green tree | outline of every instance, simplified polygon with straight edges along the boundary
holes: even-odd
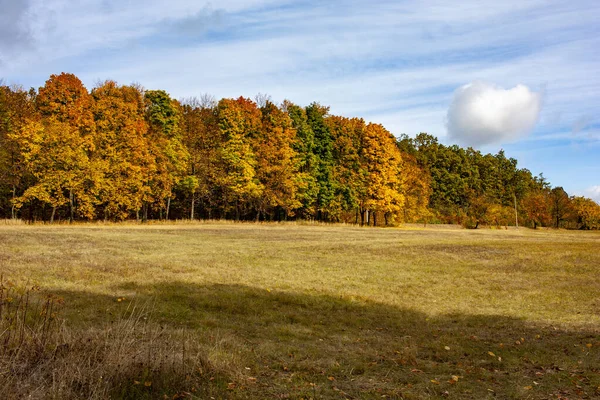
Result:
[[[296,214],[302,218],[314,218],[317,212],[317,204],[319,193],[318,170],[318,160],[314,148],[315,144],[314,139],[314,133],[308,122],[307,114],[305,109],[288,101],[284,101],[283,105],[283,109],[289,116],[296,134],[292,147],[297,155],[295,168],[298,172],[295,177],[295,185],[297,188],[297,197],[301,205]]]
[[[314,136],[314,140],[312,150],[315,160],[315,176],[318,188],[315,205],[316,205],[316,218],[320,220],[331,220],[334,213],[331,206],[334,198],[334,190],[332,176],[334,163],[333,156],[333,141],[329,127],[325,120],[329,112],[329,108],[313,102],[306,110],[307,123]]]

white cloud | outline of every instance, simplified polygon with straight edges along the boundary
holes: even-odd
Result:
[[[520,85],[508,90],[495,85],[482,82],[474,82],[463,86],[456,90],[447,115],[447,125],[449,137],[461,144],[478,147],[483,145],[512,142],[529,134],[538,120],[541,109],[542,95],[531,91],[527,86]]]
[[[600,185],[595,185],[597,186],[592,186],[588,188],[584,191],[584,196],[590,198],[600,204]]]

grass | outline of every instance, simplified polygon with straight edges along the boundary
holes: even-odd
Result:
[[[0,393],[4,384],[10,399],[37,393],[37,397],[126,398],[245,398],[336,399],[509,398],[554,399],[592,398],[600,395],[600,232],[509,230],[470,230],[439,228],[372,229],[347,226],[285,224],[240,224],[212,222],[195,224],[34,226],[0,225],[0,272],[15,281],[35,283],[43,288],[43,294],[62,297],[61,322],[45,352],[55,354],[58,347],[70,349],[59,356],[25,359],[37,373],[17,375],[0,367]],[[85,366],[75,374],[70,366],[78,362]],[[107,384],[93,386],[101,375]],[[127,348],[114,358],[115,348]]]

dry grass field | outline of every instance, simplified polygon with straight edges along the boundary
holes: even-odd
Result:
[[[348,226],[285,224],[241,224],[213,222],[192,224],[35,226],[0,224],[0,272],[3,276],[0,294],[0,392],[3,398],[53,398],[378,399],[473,398],[557,399],[600,398],[600,232],[424,228],[377,229]]]

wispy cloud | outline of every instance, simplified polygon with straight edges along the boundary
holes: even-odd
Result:
[[[590,198],[596,201],[596,202],[600,204],[600,185],[594,185],[596,186],[592,186],[587,189],[586,188],[585,194]]]
[[[8,62],[9,58],[15,54],[15,50],[22,48],[27,48],[30,46],[32,39],[29,28],[26,22],[27,16],[30,6],[30,1],[26,0],[21,1],[5,0],[0,0],[0,63]]]
[[[269,93],[277,102],[287,98],[301,104],[317,101],[332,107],[332,112],[384,123],[392,132],[414,134],[425,130],[448,142],[445,122],[454,91],[468,82],[487,81],[509,89],[521,83],[532,91],[545,93],[543,108],[529,145],[537,139],[578,131],[573,139],[562,137],[564,145],[588,135],[600,126],[600,58],[597,22],[600,18],[600,3],[594,0],[567,2],[560,0],[464,0],[457,2],[442,0],[382,0],[371,2],[355,0],[312,1],[240,0],[213,2],[142,0],[86,0],[77,2],[66,0],[31,0],[19,2],[0,0],[16,10],[8,25],[0,24],[0,59],[6,59],[0,67],[0,77],[29,86],[40,86],[49,74],[65,70],[75,72],[90,86],[98,79],[112,78],[124,83],[138,81],[148,87],[166,89],[176,97],[186,97],[209,92],[217,97],[252,96],[258,92]],[[30,46],[6,57],[5,46],[24,34]],[[593,185],[589,182],[578,178],[581,185]]]

